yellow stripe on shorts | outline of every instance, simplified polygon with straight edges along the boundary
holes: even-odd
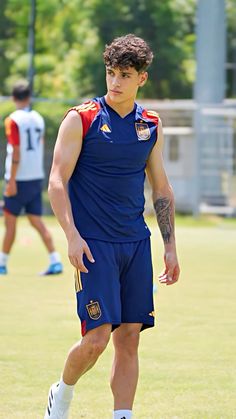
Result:
[[[75,269],[74,274],[75,284],[75,288],[76,292],[80,292],[83,289],[81,280],[80,271],[77,269]]]

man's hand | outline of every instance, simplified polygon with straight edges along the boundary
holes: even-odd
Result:
[[[167,285],[171,285],[178,281],[180,270],[177,258],[176,252],[174,250],[173,252],[169,251],[170,252],[166,252],[164,256],[165,268],[163,271],[159,276],[159,282]]]
[[[15,179],[11,179],[7,182],[6,187],[4,192],[4,196],[8,197],[15,196],[17,193],[17,185]]]
[[[76,231],[73,235],[73,237],[69,240],[68,241],[68,256],[70,261],[72,265],[80,271],[88,274],[88,270],[84,264],[83,259],[83,255],[85,254],[88,259],[91,263],[94,263],[95,261],[90,250],[88,245],[86,242],[79,234],[76,229]]]

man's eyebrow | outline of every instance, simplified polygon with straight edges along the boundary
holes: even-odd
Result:
[[[123,74],[132,75],[132,72],[129,71],[125,69],[119,69],[119,72]],[[106,67],[106,71],[115,71],[113,67]]]
[[[127,70],[120,70],[120,72],[124,74],[124,73],[130,75],[133,73],[131,72],[130,72]]]

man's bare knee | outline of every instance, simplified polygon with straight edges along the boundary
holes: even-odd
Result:
[[[102,354],[102,353],[105,349],[109,341],[111,332],[111,325],[106,324],[99,327],[87,333],[83,339],[81,344],[87,345],[86,346],[86,347],[89,353],[92,358],[96,358]]]
[[[41,228],[41,219],[39,217],[33,216],[28,216],[28,219],[32,227],[36,228],[37,230]]]
[[[136,353],[138,348],[139,342],[140,333],[136,330],[128,329],[121,333],[116,335],[114,340],[114,344],[116,351],[116,352],[121,353],[124,355],[131,356]]]
[[[96,338],[88,341],[86,345],[87,345],[87,349],[90,357],[92,360],[95,359],[96,359],[102,354],[106,347],[108,342],[106,340],[100,339],[96,339]]]
[[[106,327],[107,326],[102,326],[98,328],[88,332],[80,342],[80,343],[71,349],[70,354],[75,355],[75,363],[77,357],[80,358],[80,351],[84,351],[86,353],[86,357],[89,358],[89,361],[92,362],[96,361],[98,357],[102,354],[106,347],[109,341],[111,331]],[[98,331],[99,328],[99,333]]]

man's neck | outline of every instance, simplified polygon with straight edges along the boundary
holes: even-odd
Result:
[[[30,100],[26,99],[28,100],[18,101],[20,100],[15,100],[15,105],[17,110],[29,110],[30,106]]]
[[[30,111],[30,106],[28,105],[29,106],[26,106],[22,107],[24,106],[16,107],[16,110],[22,110],[27,112]]]
[[[123,118],[127,115],[133,111],[134,107],[134,100],[126,101],[127,102],[116,103],[111,100],[108,94],[105,95],[105,100],[108,105]]]

